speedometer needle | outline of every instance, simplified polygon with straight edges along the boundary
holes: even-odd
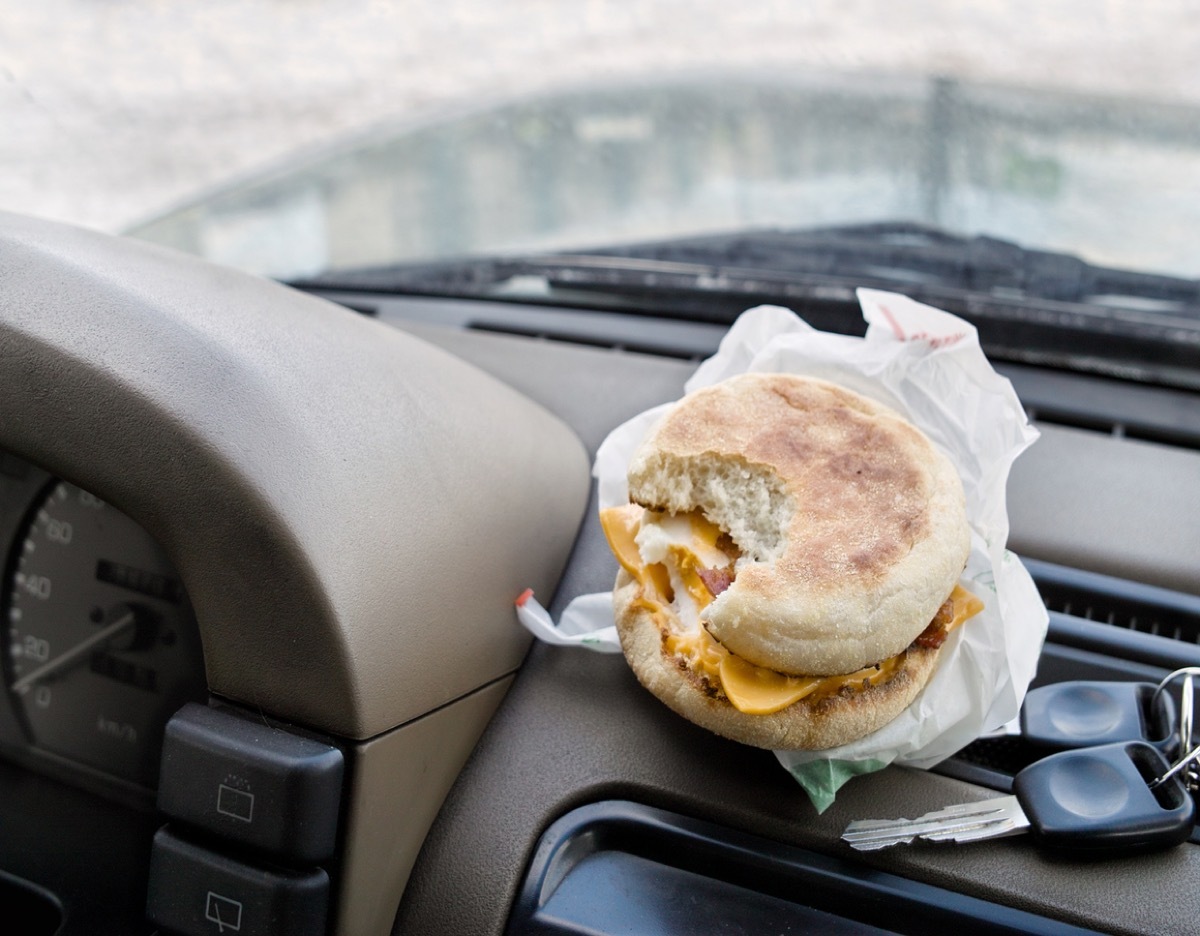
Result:
[[[17,693],[21,692],[40,680],[71,664],[87,653],[93,648],[105,642],[134,624],[136,620],[135,613],[131,610],[90,637],[24,676],[11,685],[10,690]]]

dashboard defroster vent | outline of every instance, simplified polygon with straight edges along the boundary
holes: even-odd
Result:
[[[468,326],[470,330],[479,331],[609,349],[698,362],[706,355],[697,349],[678,346],[667,342],[632,341],[620,335],[595,335],[582,330],[557,330],[491,321],[471,321]]]

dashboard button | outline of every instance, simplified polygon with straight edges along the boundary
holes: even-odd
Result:
[[[166,727],[158,799],[159,808],[170,817],[215,834],[228,841],[258,849],[279,860],[296,865],[313,865],[329,859],[334,852],[343,774],[343,754],[335,747],[242,717],[229,711],[188,703],[171,718]]]
[[[175,835],[168,826],[155,834],[151,854],[147,899],[147,917],[165,931],[182,936],[236,936],[243,933],[265,936],[324,936],[329,898],[329,878],[321,868],[302,872],[251,864],[228,857]]]

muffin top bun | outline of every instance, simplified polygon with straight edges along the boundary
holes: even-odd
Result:
[[[704,626],[725,648],[753,664],[790,675],[845,675],[904,651],[927,626],[956,585],[970,550],[963,488],[954,466],[920,431],[888,407],[826,381],[792,375],[751,373],[690,393],[665,416],[635,454],[628,471],[630,500],[656,513],[675,514],[699,512],[728,535],[739,551],[735,580],[699,613]]]

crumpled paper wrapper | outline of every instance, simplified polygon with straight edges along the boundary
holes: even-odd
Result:
[[[1048,623],[1047,612],[1030,575],[1015,555],[1007,550],[1006,482],[1013,460],[1037,438],[1008,380],[996,374],[980,348],[975,328],[957,317],[897,294],[865,289],[857,293],[869,328],[864,339],[816,331],[789,310],[765,305],[745,312],[732,326],[715,355],[703,363],[685,386],[689,392],[744,372],[789,372],[827,379],[891,406],[920,427],[957,466],[965,491],[973,544],[961,583],[984,600],[986,608],[947,639],[935,674],[906,712],[874,734],[838,748],[813,752],[777,751],[776,756],[807,793],[819,812],[831,805],[838,789],[852,777],[897,763],[927,770],[977,738],[1015,718],[1036,668]],[[541,640],[606,652],[620,652],[609,593],[576,597],[556,626],[535,602],[519,602],[519,617]],[[600,508],[628,503],[626,469],[634,451],[671,404],[648,410],[612,431],[598,451],[593,472],[598,481]]]

